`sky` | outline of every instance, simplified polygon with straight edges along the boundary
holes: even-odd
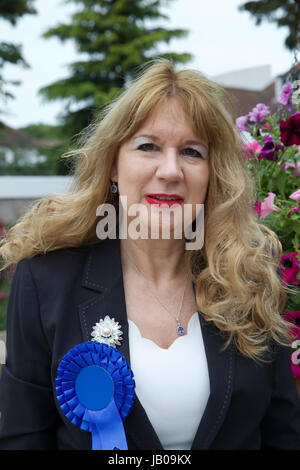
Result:
[[[287,28],[278,28],[275,24],[264,22],[259,26],[255,26],[255,21],[248,12],[239,12],[238,8],[245,0],[178,0],[172,0],[160,10],[168,16],[169,20],[160,20],[159,24],[169,29],[179,28],[188,30],[189,34],[186,38],[174,39],[168,44],[159,46],[159,52],[188,52],[194,55],[193,60],[183,66],[197,69],[208,77],[246,68],[270,64],[272,78],[287,71],[293,63],[293,54],[284,47],[284,40],[287,34]],[[42,39],[41,35],[48,29],[60,23],[69,22],[71,13],[77,10],[76,5],[60,0],[35,0],[34,4],[39,14],[23,16],[14,28],[6,21],[0,19],[0,40],[22,45],[23,56],[30,65],[30,69],[7,65],[2,72],[7,80],[21,80],[21,86],[10,86],[9,90],[15,95],[15,100],[2,100],[0,104],[5,113],[0,115],[1,120],[14,129],[35,123],[58,124],[58,114],[63,111],[64,101],[46,102],[38,94],[38,90],[43,87],[68,76],[68,64],[81,58],[74,45],[70,40],[62,44],[57,38]]]

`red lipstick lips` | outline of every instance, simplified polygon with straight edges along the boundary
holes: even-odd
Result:
[[[176,194],[156,193],[154,194],[148,194],[146,197],[147,202],[151,204],[161,205],[166,203],[169,207],[175,204],[181,204],[183,203],[183,199],[180,195]]]

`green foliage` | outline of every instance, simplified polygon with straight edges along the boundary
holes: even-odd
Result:
[[[40,139],[47,139],[51,140],[51,139],[55,140],[64,139],[63,131],[62,130],[61,126],[57,125],[51,125],[42,123],[39,123],[35,124],[31,124],[19,129],[19,130],[24,131],[29,135]]]
[[[60,118],[66,135],[71,136],[78,133],[89,124],[98,110],[117,95],[134,77],[139,66],[158,57],[166,57],[171,59],[176,63],[186,63],[193,57],[187,53],[178,54],[170,52],[158,55],[157,48],[158,44],[163,43],[169,44],[172,39],[186,36],[189,32],[179,29],[167,29],[160,26],[151,27],[150,22],[169,19],[159,11],[162,1],[130,0],[70,0],[78,4],[78,11],[73,14],[69,23],[62,23],[45,32],[44,38],[56,37],[63,41],[70,40],[74,42],[78,51],[84,55],[84,59],[69,65],[70,72],[69,76],[41,89],[40,93],[48,100],[64,99],[66,106]]]
[[[14,26],[19,18],[26,14],[36,14],[36,11],[32,5],[34,0],[1,0],[0,5],[0,17],[8,21]]]
[[[287,27],[288,34],[285,40],[285,46],[290,50],[296,49],[297,43],[297,36],[299,39],[300,21],[300,4],[298,0],[262,0],[260,1],[250,1],[239,6],[239,11],[247,11],[256,19],[256,25],[260,25],[264,19],[265,20],[277,24],[278,27]]]

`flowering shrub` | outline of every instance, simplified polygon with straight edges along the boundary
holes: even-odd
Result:
[[[280,262],[280,268],[283,285],[293,286],[294,293],[288,293],[285,318],[291,325],[291,330],[296,340],[300,340],[300,313],[299,309],[300,301],[300,229],[300,102],[294,104],[292,98],[293,88],[292,83],[288,83],[283,86],[278,101],[281,106],[272,114],[269,107],[262,103],[258,103],[248,115],[239,117],[236,121],[236,125],[239,131],[248,133],[250,139],[242,139],[248,168],[256,184],[257,200],[253,201],[253,210],[262,222],[277,234],[282,244],[283,252]],[[291,361],[292,372],[295,378],[300,380],[300,359],[298,364]]]

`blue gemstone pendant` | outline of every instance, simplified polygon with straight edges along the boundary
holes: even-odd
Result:
[[[177,329],[178,334],[180,335],[184,335],[184,331],[185,332],[183,327],[180,325],[179,325]]]

